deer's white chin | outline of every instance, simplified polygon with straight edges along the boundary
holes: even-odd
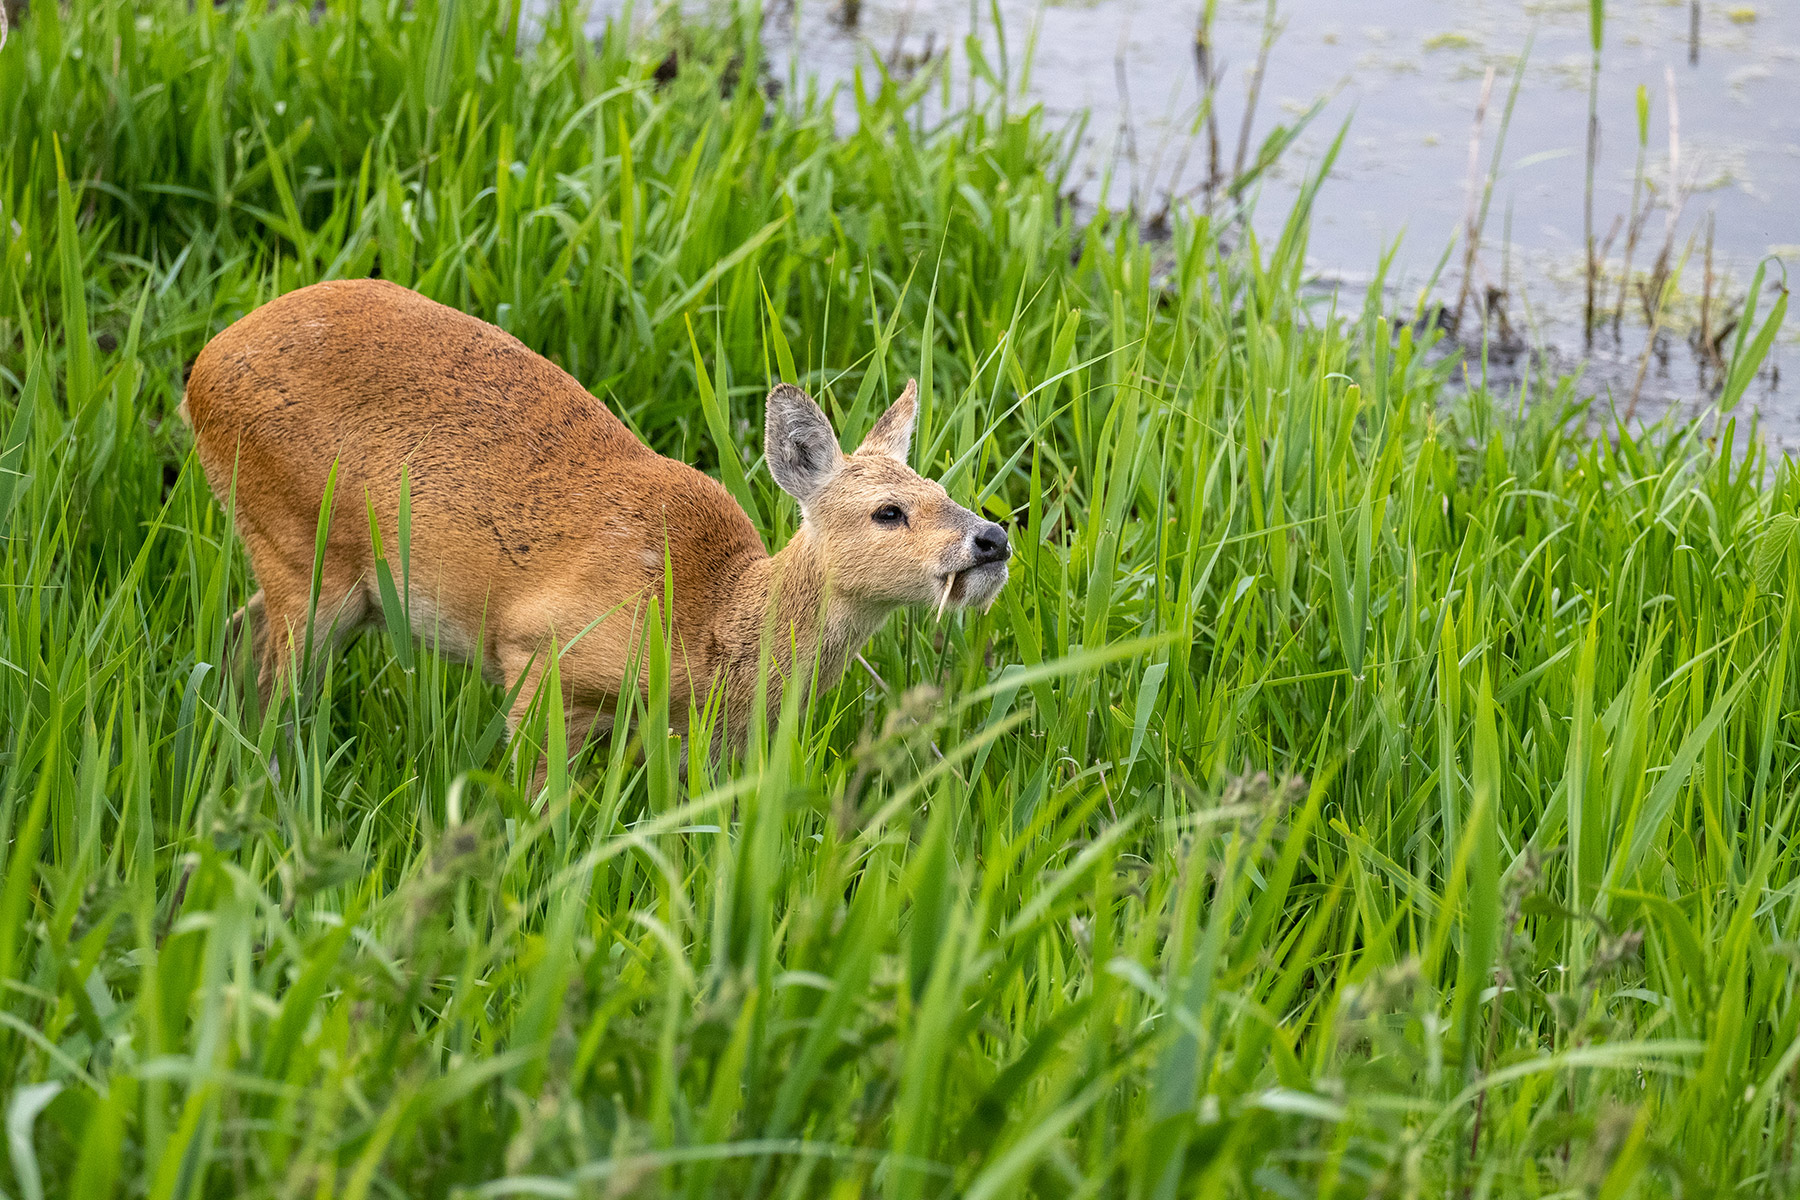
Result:
[[[1009,577],[1005,562],[993,562],[978,565],[938,576],[932,605],[940,622],[948,610],[979,607],[985,610],[995,600]]]
[[[1009,578],[1007,566],[1003,561],[984,564],[964,570],[956,575],[950,600],[959,608],[975,607],[984,609],[993,603]]]

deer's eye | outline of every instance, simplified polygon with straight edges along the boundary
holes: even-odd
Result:
[[[872,519],[876,524],[889,527],[899,526],[907,523],[906,515],[898,506],[890,504],[878,508],[872,515]]]

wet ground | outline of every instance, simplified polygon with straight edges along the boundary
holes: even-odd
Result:
[[[1593,230],[1610,263],[1596,305],[1604,313],[1620,308],[1620,273],[1636,210],[1633,274],[1619,320],[1585,337],[1584,207],[1590,50],[1587,0],[1280,0],[1272,9],[1266,0],[1217,0],[1205,62],[1217,87],[1209,122],[1195,36],[1204,0],[765,0],[771,64],[842,82],[873,56],[900,66],[944,54],[954,80],[967,78],[963,41],[971,30],[1060,128],[1085,120],[1072,186],[1080,205],[1157,211],[1169,196],[1204,205],[1209,175],[1254,162],[1266,136],[1322,105],[1260,184],[1254,223],[1271,235],[1346,120],[1349,134],[1319,197],[1308,258],[1321,281],[1359,287],[1372,279],[1383,251],[1399,244],[1388,280],[1389,302],[1408,312],[1428,296],[1453,306],[1471,281],[1457,337],[1477,348],[1486,334],[1490,372],[1509,384],[1538,364],[1583,371],[1587,390],[1625,410],[1640,393],[1640,416],[1707,403],[1718,373],[1698,334],[1728,332],[1758,261],[1800,258],[1800,0],[1609,0],[1597,92],[1601,152],[1594,171]],[[1779,370],[1800,348],[1800,319],[1791,320],[1743,404],[1762,413],[1767,441],[1800,452],[1800,394]],[[1468,226],[1474,121],[1484,90],[1488,96],[1473,178],[1482,190],[1520,58],[1525,61],[1472,270],[1457,239]],[[1675,278],[1653,347],[1643,290],[1659,256]],[[1648,98],[1641,171],[1637,92]]]

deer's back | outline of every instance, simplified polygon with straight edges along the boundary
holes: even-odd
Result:
[[[239,454],[240,489],[251,481],[244,455],[269,456],[263,474],[319,496],[334,458],[345,472],[385,472],[407,462],[416,494],[421,479],[443,470],[455,470],[459,488],[472,499],[503,490],[512,504],[531,494],[533,483],[613,459],[630,459],[651,453],[619,420],[566,373],[496,327],[382,280],[325,282],[287,294],[251,312],[215,338],[199,355],[189,380],[187,404],[203,457],[229,469],[228,454]]]

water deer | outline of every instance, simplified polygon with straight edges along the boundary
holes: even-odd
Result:
[[[397,545],[403,467],[410,495],[408,614],[413,629],[507,688],[517,688],[507,728],[516,729],[554,652],[572,730],[589,731],[631,684],[647,688],[649,666],[638,650],[651,604],[667,603],[671,720],[684,733],[690,701],[701,708],[722,688],[725,741],[741,746],[756,705],[759,656],[771,691],[803,675],[821,689],[833,685],[851,658],[897,607],[987,605],[1005,585],[1010,547],[1005,530],[952,502],[944,488],[907,467],[918,393],[911,380],[853,454],[844,454],[825,414],[801,388],[782,382],[767,394],[764,452],[773,480],[799,503],[803,521],[785,547],[771,556],[744,511],[720,483],[690,465],[655,453],[571,376],[499,328],[386,281],[315,283],[259,307],[213,338],[193,364],[183,405],[210,487],[231,512],[260,586],[238,615],[254,647],[258,690],[267,705],[305,645],[327,650],[381,619],[371,514],[387,554]],[[337,483],[314,601],[314,556],[323,496],[335,463]]]

